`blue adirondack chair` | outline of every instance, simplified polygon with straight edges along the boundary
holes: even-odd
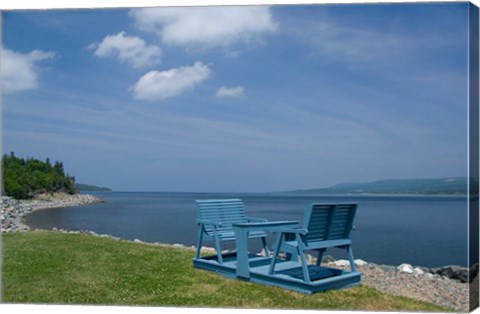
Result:
[[[277,240],[268,273],[271,275],[275,272],[275,266],[278,262],[277,258],[280,251],[285,252],[294,258],[300,257],[303,274],[303,280],[308,283],[310,279],[307,262],[305,255],[305,251],[318,251],[316,267],[320,265],[323,254],[327,248],[332,248],[334,247],[346,249],[350,263],[352,272],[356,272],[353,254],[351,246],[352,242],[350,237],[350,233],[353,227],[353,222],[357,208],[357,204],[313,204],[305,210],[303,221],[299,228],[280,228],[271,231],[278,232]]]
[[[213,241],[217,255],[217,259],[219,263],[223,263],[221,248],[221,242],[235,240],[235,235],[232,226],[235,223],[258,222],[266,222],[266,219],[250,217],[246,216],[243,201],[240,199],[219,199],[215,200],[196,200],[197,208],[197,223],[199,226],[196,253],[196,259],[200,258],[200,252],[203,241]],[[249,233],[248,238],[261,238],[263,247],[267,256],[269,255],[266,239],[267,234],[263,231],[253,231]]]

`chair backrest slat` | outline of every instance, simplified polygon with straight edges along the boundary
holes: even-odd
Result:
[[[357,204],[313,204],[306,209],[302,227],[308,230],[304,240],[307,242],[312,242],[328,240],[333,240],[349,238],[353,226],[353,222],[356,212]]]
[[[209,221],[222,224],[222,227],[216,229],[223,232],[233,232],[232,223],[242,223],[247,222],[244,205],[242,199],[218,199],[216,200],[196,200],[197,208],[197,220],[202,221]],[[207,225],[205,228],[205,232],[211,236],[213,233],[213,227]]]

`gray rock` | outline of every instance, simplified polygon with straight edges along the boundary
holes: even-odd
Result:
[[[378,265],[378,269],[379,268],[384,271],[389,272],[396,272],[396,270],[397,270],[395,266],[387,265]]]
[[[464,283],[468,282],[469,280],[469,272],[472,271],[468,269],[457,265],[449,265],[443,267],[431,268],[429,271],[433,274],[437,274],[441,276],[446,278],[459,280]]]
[[[468,268],[460,267],[454,267],[456,268],[452,268],[452,277],[450,277],[450,278],[459,280],[464,283],[468,282],[469,280],[469,270]]]
[[[335,262],[335,258],[331,257],[333,256],[327,255],[325,256],[323,256],[322,259],[322,263],[330,263]]]
[[[479,264],[477,263],[470,267],[469,272],[469,280],[470,284],[478,275],[479,269]]]

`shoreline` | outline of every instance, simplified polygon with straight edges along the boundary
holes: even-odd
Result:
[[[77,194],[71,195],[58,193],[54,195],[41,195],[39,198],[31,200],[19,200],[6,196],[2,196],[1,211],[1,226],[0,224],[1,233],[33,230],[28,226],[22,220],[31,213],[35,211],[47,209],[72,207],[89,205],[104,202],[105,200],[89,194]]]
[[[354,264],[362,274],[362,284],[372,287],[378,290],[389,294],[408,297],[462,311],[469,311],[469,304],[470,288],[478,287],[478,263],[470,269],[456,265],[449,265],[441,267],[429,268],[418,266],[414,266],[405,263],[398,266],[376,264],[357,259]],[[195,251],[195,246],[188,246],[181,244],[169,244],[157,242],[151,243],[142,241],[137,239],[131,240],[124,239],[110,235],[101,235],[89,230],[73,231],[54,228],[47,230],[33,229],[23,223],[23,218],[35,211],[44,209],[83,206],[105,201],[97,196],[86,194],[67,195],[63,194],[52,196],[45,195],[37,200],[18,200],[8,197],[2,196],[1,218],[1,233],[13,232],[44,231],[78,234],[84,234],[117,240],[182,249]],[[349,263],[345,260],[337,260],[327,255],[322,261],[322,265],[344,269],[349,269]],[[202,247],[202,252],[215,254],[215,250],[209,247]],[[308,263],[315,263],[316,257],[308,255]]]
[[[38,230],[43,231],[51,231],[71,233],[87,233],[93,235],[112,238],[118,240],[133,241],[106,234],[100,235],[93,231],[89,230],[84,230],[78,231],[53,228],[51,230],[31,228],[27,225],[23,223],[23,219],[30,214],[36,211],[48,209],[84,206],[105,202],[105,200],[96,196],[89,194],[76,194],[72,195],[64,194],[56,194],[54,195],[41,195],[39,198],[30,200],[17,200],[11,197],[6,196],[2,196],[1,211],[1,223],[0,227],[1,233],[9,232]],[[461,280],[458,278],[452,278],[452,272],[442,270],[446,268],[464,269],[468,271],[468,268],[460,265],[447,265],[434,267],[414,266],[407,263],[403,263],[397,266],[382,264],[377,264],[372,262],[371,264],[393,268],[398,268],[398,271],[410,274],[420,274],[428,272],[453,279]],[[136,238],[134,242],[150,244],[161,244],[167,246],[190,248],[196,249],[194,246],[188,246],[177,243],[172,244],[156,242],[145,242]],[[309,263],[315,263],[317,258],[307,253],[307,259]],[[207,251],[215,252],[214,248],[208,247],[201,247]],[[341,263],[348,262],[346,260],[337,260],[341,262],[338,266],[345,266]],[[466,274],[461,281],[466,282]],[[331,260],[335,261],[334,257],[328,256]],[[361,265],[363,260],[359,259]]]

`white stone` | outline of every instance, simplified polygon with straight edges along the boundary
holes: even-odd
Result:
[[[338,266],[349,266],[350,264],[351,263],[347,260],[341,259],[339,260],[338,260],[332,263],[333,265]]]
[[[417,267],[415,267],[414,270],[413,270],[416,275],[423,275],[425,273],[421,268]]]
[[[313,264],[316,263],[317,258],[309,254],[306,254],[307,263],[309,264]]]
[[[361,259],[355,259],[354,261],[356,266],[366,266],[368,263],[365,261]]]
[[[426,273],[425,276],[430,279],[433,280],[435,279],[435,276],[434,275],[430,273]]]
[[[397,268],[398,271],[404,273],[412,274],[414,271],[412,265],[404,263],[404,264],[399,265]]]
[[[201,249],[202,252],[207,253],[214,253],[216,252],[215,249],[210,247],[206,247],[202,246]]]

